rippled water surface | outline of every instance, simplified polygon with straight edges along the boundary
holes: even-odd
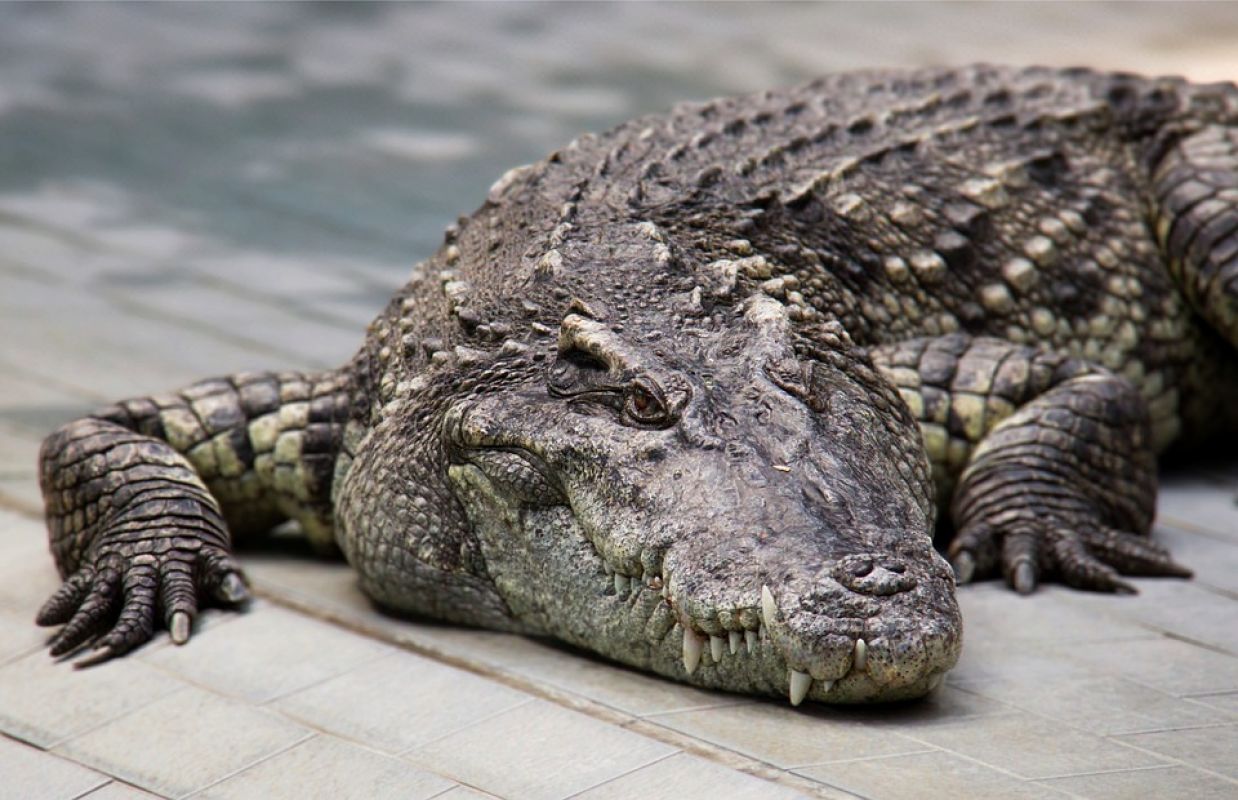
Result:
[[[977,60],[1092,64],[1184,73],[1211,79],[1238,76],[1238,5],[1142,5],[562,4],[486,3],[401,5],[11,5],[0,7],[0,195],[28,209],[86,218],[72,223],[122,220],[160,228],[167,235],[206,237],[250,250],[344,258],[401,271],[434,248],[447,221],[477,205],[488,185],[508,167],[540,157],[584,130],[605,128],[635,114],[657,111],[676,102],[794,82],[822,72],[861,66],[950,63]]]

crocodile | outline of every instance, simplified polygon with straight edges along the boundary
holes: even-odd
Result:
[[[335,371],[240,373],[116,404],[64,425],[44,441],[39,462],[52,550],[64,582],[37,615],[40,625],[61,625],[49,649],[88,665],[129,652],[165,627],[184,644],[200,606],[243,604],[249,591],[231,544],[292,519],[316,550],[343,552],[373,602],[395,612],[556,639],[638,669],[718,690],[839,704],[899,700],[928,694],[958,660],[963,636],[955,584],[996,576],[1022,594],[1049,580],[1095,591],[1134,591],[1123,575],[1190,576],[1151,536],[1159,454],[1238,431],[1238,88],[1067,68],[976,67],[841,73],[788,89],[688,104],[581,137],[537,163],[508,171],[474,214],[459,219],[373,322],[355,358]]]

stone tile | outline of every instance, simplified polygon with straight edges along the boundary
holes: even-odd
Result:
[[[1190,798],[1194,800],[1231,800],[1238,795],[1238,783],[1190,767],[1170,766],[1166,767],[1080,775],[1042,781],[1040,785],[1062,790],[1090,800],[1131,800],[1135,798]]]
[[[32,513],[40,513],[42,508],[42,496],[37,481],[33,476],[25,477],[19,475],[15,477],[0,478],[0,501],[8,506]]]
[[[159,794],[181,796],[205,788],[308,737],[310,732],[288,720],[194,687],[186,687],[105,725],[71,739],[55,748],[63,755]]]
[[[1238,724],[1141,733],[1122,736],[1118,740],[1155,753],[1178,759],[1188,764],[1219,773],[1233,779],[1238,779]]]
[[[1192,476],[1169,475],[1162,483],[1158,494],[1157,513],[1158,522],[1188,530],[1203,530],[1229,541],[1238,542],[1238,509],[1234,504],[1233,489]]]
[[[1238,691],[1238,658],[1217,652],[1166,635],[1148,639],[1106,643],[1102,646],[1067,646],[1055,651],[1063,658],[1086,665],[1097,674],[1116,675],[1154,687],[1163,692],[1178,696],[1192,694]]]
[[[1145,580],[1139,582],[1140,602],[1131,604],[1125,609],[1126,616],[1161,632],[1238,654],[1238,625],[1234,624],[1238,617],[1238,599],[1198,584],[1184,581],[1161,581]]]
[[[717,797],[729,800],[787,800],[807,797],[794,789],[734,770],[719,764],[684,753],[678,753],[573,796],[573,800],[626,800],[630,798],[681,797]]]
[[[1168,525],[1157,525],[1158,540],[1167,547],[1177,561],[1191,568],[1194,573],[1194,583],[1238,594],[1238,538],[1224,539],[1212,534],[1203,534],[1184,530]]]
[[[32,624],[34,614],[42,604],[61,584],[48,548],[46,531],[41,522],[24,515],[0,510],[0,607],[14,612],[29,614]]]
[[[48,630],[35,625],[33,615],[27,611],[13,611],[0,607],[0,664],[42,648],[49,634]]]
[[[1130,602],[1129,598],[1106,596],[1082,596],[1078,591],[1053,584],[1040,587],[1032,598],[1017,594],[997,580],[960,587],[958,596],[965,623],[965,656],[968,648],[979,640],[997,635],[1004,641],[1062,642],[1083,641],[1092,642],[1146,636],[1148,631],[1135,623],[1113,619],[1104,611],[1108,607]]]
[[[152,794],[129,785],[118,781],[112,781],[104,786],[85,795],[81,800],[154,800],[161,796]]]
[[[985,764],[1030,779],[1053,777],[1079,773],[1137,768],[1165,764],[1165,759],[1119,744],[1115,741],[1072,729],[1055,722],[1023,713],[1015,713],[961,721],[912,731],[906,734],[934,747],[944,749]]]
[[[70,800],[110,781],[109,777],[55,755],[0,735],[0,800],[26,800],[37,797],[47,800]]]
[[[460,785],[458,785],[442,794],[435,797],[434,800],[494,800],[497,796],[487,793],[481,792],[473,788]]]
[[[67,738],[99,726],[124,714],[156,701],[184,685],[162,672],[131,658],[115,660],[89,669],[75,669],[71,663],[54,661],[41,649],[0,667],[0,731],[43,747],[49,747]]]
[[[254,703],[261,703],[337,675],[363,663],[390,653],[390,648],[371,639],[259,600],[223,629],[202,631],[194,636],[190,646],[160,648],[141,654],[142,659],[216,691]]]
[[[969,627],[965,621],[965,636],[963,650],[958,664],[947,676],[947,681],[965,688],[976,682],[989,680],[1064,681],[1096,677],[1096,670],[1069,657],[1069,647],[1093,648],[1099,646],[1090,642],[1061,646],[1042,640],[1011,640],[1005,630],[997,627],[981,630]],[[1155,635],[1145,631],[1144,636]]]
[[[1172,727],[1186,727],[1228,721],[1228,715],[1125,679],[1105,676],[1093,678],[1043,681],[997,680],[977,682],[968,686],[970,691],[1089,732],[1106,735]]]
[[[966,719],[1013,713],[1017,710],[1012,706],[998,700],[978,694],[968,688],[953,686],[948,676],[945,684],[923,699],[892,706],[877,706],[837,707],[830,710],[839,722],[853,720],[866,728],[883,729],[906,733],[911,733],[920,728],[957,722]]]
[[[269,800],[300,800],[309,796],[338,799],[376,800],[404,798],[411,799],[436,797],[453,786],[452,782],[433,773],[421,770],[409,763],[329,736],[319,735],[260,762],[194,796],[206,800],[245,799],[259,797]]]
[[[253,347],[218,339],[201,331],[192,330],[171,318],[156,318],[131,309],[119,308],[98,292],[66,294],[58,289],[29,292],[23,309],[8,310],[0,316],[0,359],[41,381],[65,384],[73,391],[113,399],[172,389],[208,375],[270,365],[273,357]],[[90,348],[64,345],[53,350],[54,358],[46,351],[23,346],[23,335],[49,327],[42,309],[59,304],[60,308],[55,318],[55,336],[63,342],[90,342]]]
[[[371,603],[359,589],[356,571],[344,561],[320,558],[303,554],[293,555],[277,552],[247,552],[242,548],[238,555],[250,580],[257,586],[265,589],[278,596],[296,599],[299,605],[335,613],[360,614],[371,609]]]
[[[1187,698],[1190,702],[1203,705],[1233,717],[1238,717],[1238,692],[1217,694],[1199,695]]]
[[[586,716],[537,699],[410,752],[407,757],[414,762],[464,783],[506,797],[537,798],[562,798],[612,779],[675,752],[669,746]]]
[[[321,729],[353,739],[388,753],[398,753],[440,738],[531,700],[531,696],[476,675],[407,652],[398,652],[316,685],[274,701],[274,707]]]
[[[346,329],[334,320],[325,324],[305,309],[288,309],[274,303],[272,298],[255,297],[253,292],[220,290],[215,281],[189,280],[186,286],[152,284],[127,287],[124,296],[125,305],[159,318],[170,315],[186,327],[192,327],[199,335],[242,345],[249,342],[273,361],[288,362],[321,368],[332,368],[346,361],[362,339],[362,328]]]
[[[847,712],[824,707],[794,708],[769,702],[754,702],[743,705],[649,716],[649,721],[786,769],[834,760],[914,752],[927,749],[924,744],[906,738],[893,726],[867,725],[865,712]]]
[[[643,716],[674,711],[739,705],[747,701],[743,697],[717,692],[704,691],[618,665],[605,662],[585,654],[566,651],[550,644],[534,641],[533,647],[523,648],[519,657],[503,664],[503,668],[541,685],[549,685],[636,716]]]
[[[1008,774],[947,752],[934,751],[903,755],[844,761],[798,769],[797,773],[872,800],[953,800],[965,797],[998,797],[1006,799],[1065,797],[1054,790],[1013,777]]]

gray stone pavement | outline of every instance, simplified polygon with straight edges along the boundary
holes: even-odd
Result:
[[[332,366],[348,357],[369,318],[456,213],[473,207],[496,176],[589,130],[684,99],[755,89],[838,68],[977,60],[1090,64],[1217,79],[1238,77],[1236,5],[684,5],[163,6],[145,5],[0,5],[0,798],[211,797],[845,797],[1238,797],[1238,522],[1233,479],[1204,469],[1167,476],[1156,535],[1197,572],[1195,581],[1138,581],[1138,597],[1100,597],[1050,587],[1024,599],[990,583],[961,590],[967,636],[963,660],[939,691],[922,703],[874,709],[803,708],[687,689],[536,640],[385,617],[366,604],[345,565],[315,561],[293,547],[267,546],[243,555],[260,597],[246,613],[207,612],[189,646],[175,648],[163,637],[124,660],[81,672],[47,658],[33,612],[57,584],[41,527],[33,458],[46,431],[97,404],[239,369]]]

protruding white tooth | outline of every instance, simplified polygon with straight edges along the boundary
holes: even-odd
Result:
[[[630,593],[631,585],[631,581],[629,577],[617,572],[614,575],[614,587],[617,594],[625,598]]]
[[[776,603],[772,594],[767,585],[763,585],[761,597],[763,621],[766,627],[772,626],[774,620],[776,616],[777,608]]]
[[[711,657],[715,663],[720,663],[724,652],[724,643],[722,637],[710,635],[710,645]]]
[[[928,684],[928,691],[931,692],[937,689],[942,683],[944,679],[944,672],[931,677]]]
[[[758,628],[757,634],[760,639],[764,639],[766,636],[766,626],[762,624]]]
[[[685,669],[688,675],[693,674],[699,664],[704,644],[703,637],[690,628],[685,626],[683,640],[683,656]]]
[[[862,672],[866,669],[867,659],[867,646],[865,640],[861,639],[857,639],[854,646],[853,661],[853,666],[854,670]]]
[[[819,682],[821,693],[826,693],[830,691],[835,682],[834,680],[825,680]]]
[[[792,705],[799,706],[811,687],[812,679],[809,674],[792,669],[790,672],[790,681],[789,698]]]
[[[728,632],[728,638],[729,650],[732,655],[737,654],[742,637],[741,632],[732,630]]]
[[[609,563],[604,561],[603,566],[604,572],[608,575],[614,574],[614,569]]]
[[[744,631],[744,635],[748,652],[749,654],[753,653],[757,646],[758,642],[758,633],[755,631],[749,629]]]

